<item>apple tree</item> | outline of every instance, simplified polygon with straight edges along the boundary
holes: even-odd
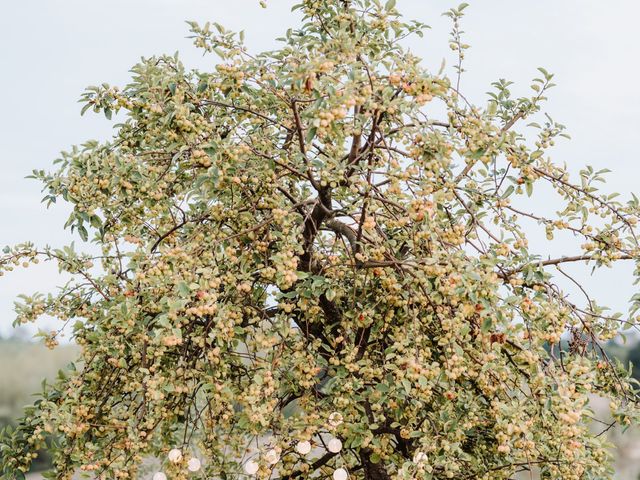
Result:
[[[44,390],[17,427],[0,439],[0,467],[6,478],[21,478],[46,438],[53,438],[54,466],[50,478],[68,479],[78,471],[99,479],[205,479],[506,479],[528,471],[550,479],[600,479],[612,477],[608,446],[588,402],[593,394],[609,399],[614,422],[626,426],[638,421],[637,394],[625,368],[610,359],[601,345],[625,327],[636,327],[640,295],[631,299],[629,314],[609,314],[569,270],[579,263],[595,270],[640,259],[637,230],[640,207],[635,195],[624,201],[596,188],[604,173],[586,167],[576,175],[550,158],[550,150],[565,128],[540,111],[553,80],[544,68],[532,82],[530,93],[518,98],[504,79],[493,84],[486,106],[475,105],[459,90],[466,49],[459,27],[466,5],[448,11],[453,27],[448,42],[456,58],[453,72],[432,72],[402,43],[407,36],[423,35],[424,24],[402,20],[393,0],[303,0],[294,7],[302,21],[283,36],[276,51],[252,54],[243,44],[243,37],[217,24],[190,24],[196,47],[219,58],[210,71],[186,70],[176,55],[147,58],[132,68],[132,82],[120,89],[106,84],[86,90],[83,109],[121,118],[111,141],[86,143],[62,153],[53,172],[36,171],[33,176],[43,182],[47,202],[67,202],[73,209],[66,226],[78,233],[92,253],[23,243],[5,250],[0,262],[2,272],[40,261],[54,262],[73,279],[53,294],[24,297],[17,307],[17,325],[45,315],[59,319],[83,352],[73,368]],[[549,239],[558,234],[570,239],[565,255],[551,256],[543,244],[528,241],[540,228]],[[58,344],[58,331],[43,335],[50,348]],[[568,285],[580,294],[566,296]]]

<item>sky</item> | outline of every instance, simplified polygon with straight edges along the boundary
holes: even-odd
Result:
[[[248,47],[255,52],[276,47],[275,38],[295,23],[297,17],[289,12],[294,0],[269,0],[269,9],[260,8],[257,0],[121,0],[97,1],[75,0],[16,0],[3,2],[0,18],[0,88],[1,96],[0,133],[0,247],[28,240],[40,245],[62,246],[74,240],[81,250],[83,242],[62,228],[69,210],[62,205],[46,210],[38,183],[24,178],[34,169],[50,169],[59,152],[89,139],[108,139],[114,124],[95,114],[80,115],[79,97],[86,86],[105,82],[123,86],[129,79],[129,69],[142,57],[178,51],[187,66],[213,69],[213,56],[204,57],[189,41],[186,20],[216,21],[234,30],[245,30]],[[471,0],[463,24],[465,42],[470,44],[461,88],[474,103],[484,105],[491,82],[503,77],[515,82],[515,91],[524,94],[539,65],[554,73],[557,87],[551,91],[546,110],[558,121],[566,125],[573,140],[561,143],[552,151],[556,162],[566,162],[573,172],[587,164],[612,170],[606,190],[640,194],[640,160],[636,144],[640,138],[640,90],[637,86],[640,72],[640,29],[636,28],[640,5],[636,0]],[[425,65],[437,72],[444,58],[451,67],[454,59],[448,45],[449,20],[440,14],[458,3],[445,0],[398,0],[397,8],[407,16],[432,26],[424,38],[407,41],[407,46],[424,59]],[[13,301],[19,293],[47,292],[64,282],[53,265],[41,265],[0,278],[0,335],[9,335],[13,318]],[[630,268],[623,267],[586,281],[602,303],[625,310],[625,302],[635,291],[631,285]],[[531,232],[543,250],[544,236]]]

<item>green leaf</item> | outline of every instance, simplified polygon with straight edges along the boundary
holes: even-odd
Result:
[[[183,281],[182,281],[177,284],[178,291],[181,297],[190,297],[191,295],[191,290],[187,284]]]
[[[317,128],[315,127],[311,127],[308,131],[305,140],[307,144],[311,143],[315,137],[316,136]]]
[[[502,195],[501,198],[506,198],[510,196],[513,192],[515,189],[516,188],[512,185],[509,185],[509,186]]]
[[[88,239],[88,233],[86,229],[83,225],[79,225],[77,228],[78,232],[80,236],[83,241],[87,241]]]
[[[491,318],[492,317],[485,317],[485,319],[483,320],[481,328],[482,332],[490,332],[493,326],[493,322]]]
[[[404,378],[401,382],[407,394],[410,394],[411,390],[411,384],[408,379]]]

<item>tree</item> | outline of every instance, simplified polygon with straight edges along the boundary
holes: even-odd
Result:
[[[640,212],[636,196],[625,203],[595,189],[603,173],[586,167],[574,182],[565,168],[552,162],[547,152],[564,128],[547,116],[534,123],[553,77],[542,68],[529,97],[513,98],[507,80],[494,83],[487,108],[471,105],[458,90],[465,49],[459,26],[466,4],[447,12],[453,23],[450,45],[460,58],[453,76],[430,72],[401,43],[407,35],[422,35],[422,23],[402,21],[393,0],[305,0],[296,6],[304,21],[286,33],[278,50],[252,56],[237,35],[216,24],[191,25],[196,46],[221,57],[213,72],[186,71],[176,56],[153,57],[134,66],[132,82],[122,89],[104,85],[86,90],[84,111],[127,114],[111,142],[90,142],[62,154],[55,173],[33,172],[44,184],[48,203],[62,199],[74,207],[66,225],[102,249],[98,255],[24,244],[6,250],[1,262],[4,271],[44,258],[77,278],[54,295],[28,297],[18,306],[18,325],[47,314],[73,324],[73,338],[83,348],[76,369],[45,391],[15,430],[3,436],[1,464],[8,479],[26,471],[36,449],[48,433],[59,435],[53,478],[68,478],[77,468],[103,478],[140,478],[145,458],[161,459],[156,478],[332,478],[508,479],[519,471],[538,470],[545,479],[610,479],[609,456],[604,438],[590,431],[589,394],[609,397],[615,421],[627,426],[638,419],[637,399],[624,368],[609,360],[600,344],[616,335],[622,323],[635,325],[640,296],[633,297],[629,316],[611,315],[585,292],[586,300],[570,301],[562,292],[563,264],[582,262],[596,269],[640,258],[635,228]],[[573,234],[576,249],[561,257],[544,259],[528,249],[531,219],[552,237],[555,230]],[[557,213],[545,214],[537,198],[554,194]],[[53,348],[57,340],[54,332],[44,340]]]

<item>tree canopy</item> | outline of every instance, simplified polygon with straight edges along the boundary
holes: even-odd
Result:
[[[217,24],[190,24],[196,46],[220,58],[212,71],[186,70],[176,55],[147,58],[133,67],[131,83],[122,88],[105,85],[87,88],[84,110],[121,115],[112,141],[88,142],[61,154],[54,172],[35,171],[49,202],[65,201],[74,208],[66,225],[97,247],[98,254],[24,244],[5,249],[1,271],[43,260],[52,261],[75,278],[54,294],[24,297],[16,309],[18,325],[48,314],[69,326],[82,352],[73,370],[45,389],[15,430],[6,431],[0,442],[0,466],[7,479],[21,476],[48,435],[54,439],[55,463],[51,478],[69,478],[78,470],[105,479],[136,479],[150,467],[155,479],[230,478],[501,479],[529,470],[556,480],[611,478],[608,445],[588,405],[590,394],[609,398],[615,421],[626,426],[638,420],[637,395],[624,367],[608,359],[600,343],[615,337],[622,326],[634,327],[640,294],[630,301],[630,314],[611,314],[580,286],[583,298],[566,297],[562,284],[579,281],[562,268],[569,262],[582,262],[595,269],[640,259],[636,228],[640,211],[637,197],[623,201],[596,188],[604,172],[587,167],[572,179],[566,167],[551,160],[549,150],[565,128],[540,112],[553,78],[544,68],[532,82],[530,96],[514,97],[506,80],[495,81],[485,106],[473,105],[459,90],[466,48],[459,27],[466,5],[448,11],[453,26],[449,43],[457,58],[453,73],[428,71],[403,44],[404,37],[423,34],[424,24],[402,20],[393,0],[305,0],[294,6],[303,20],[280,39],[279,49],[254,55],[243,46],[243,37]],[[566,256],[543,258],[527,241],[535,227],[573,239]],[[554,212],[546,212],[541,197],[552,198]],[[53,349],[59,332],[51,332],[44,340]]]

